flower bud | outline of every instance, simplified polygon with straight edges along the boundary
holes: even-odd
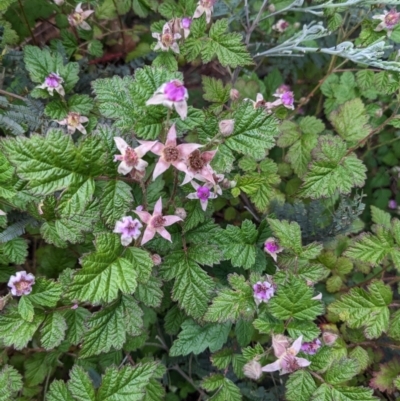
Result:
[[[178,208],[176,209],[174,214],[179,217],[183,220],[186,218],[187,214],[184,208]]]
[[[155,266],[157,266],[161,264],[162,260],[160,256],[161,255],[155,254],[154,253],[151,257],[153,262]]]
[[[268,7],[268,11],[272,13],[276,11],[276,8],[274,4],[270,4]]]
[[[230,92],[230,99],[233,101],[235,101],[239,99],[240,98],[240,94],[238,90],[236,89],[231,89]]]
[[[338,335],[334,333],[327,331],[322,333],[322,338],[325,344],[326,345],[330,346],[334,344],[338,337]]]
[[[249,378],[254,380],[258,380],[261,376],[263,372],[262,371],[262,367],[260,363],[257,361],[253,360],[244,365],[243,370],[244,375]]]
[[[64,4],[64,0],[54,0],[54,3],[58,5],[59,6],[63,5]]]
[[[389,201],[388,206],[391,209],[395,209],[397,208],[397,204],[396,200],[393,199]]]
[[[220,121],[219,125],[219,129],[222,135],[226,137],[232,134],[232,133],[234,129],[234,123],[235,123],[233,119],[228,119],[230,120],[224,120]]]
[[[300,29],[301,24],[299,22],[295,22],[297,23],[294,23],[294,28],[298,29],[299,27]]]

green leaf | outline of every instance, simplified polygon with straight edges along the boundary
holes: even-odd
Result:
[[[155,308],[160,306],[163,296],[163,292],[161,289],[162,285],[162,281],[157,277],[151,276],[149,280],[147,281],[145,285],[139,285],[135,293],[136,298],[141,302],[143,302],[146,306]]]
[[[64,102],[59,99],[55,99],[48,103],[45,108],[44,112],[50,119],[55,120],[60,120],[64,119],[67,115],[68,114],[68,110],[67,106]]]
[[[244,320],[245,319],[240,319],[236,322],[235,329],[235,335],[238,342],[241,347],[245,347],[246,346],[251,342],[253,335],[255,331],[250,321]]]
[[[170,335],[177,335],[182,324],[185,320],[187,316],[186,315],[177,305],[174,305],[173,307],[169,309],[164,319],[164,325],[166,333]]]
[[[382,282],[376,281],[371,283],[368,287],[369,292],[361,288],[353,288],[347,294],[343,295],[341,299],[334,302],[329,306],[329,311],[335,314],[351,328],[364,328],[365,336],[370,339],[379,337],[382,333],[387,331],[389,327],[389,310],[388,306],[392,300],[392,293],[389,287],[385,286]]]
[[[367,90],[372,88],[374,81],[374,72],[368,69],[362,69],[356,73],[356,77],[358,86],[363,90]]]
[[[222,104],[226,103],[230,99],[230,95],[231,85],[227,85],[225,86],[221,80],[206,76],[202,76],[202,82],[204,93],[203,98],[209,102]]]
[[[32,304],[30,300],[26,296],[22,296],[19,301],[18,304],[18,311],[23,319],[29,322],[32,322],[34,317],[34,309]]]
[[[246,47],[242,41],[242,35],[234,32],[225,32],[228,30],[229,22],[227,19],[218,19],[212,26],[209,33],[209,39],[204,42],[204,46],[202,50],[202,60],[206,63],[210,62],[215,54],[217,57],[219,62],[225,67],[235,68],[238,66],[252,65],[253,61],[249,53],[247,52]]]
[[[70,372],[70,379],[68,383],[68,389],[77,401],[96,401],[95,393],[92,382],[87,372],[85,372],[83,368],[75,365]]]
[[[137,305],[136,301],[130,296],[122,296],[121,300],[115,302],[91,316],[87,322],[89,331],[84,334],[83,344],[81,349],[80,356],[85,358],[102,353],[108,352],[113,348],[117,350],[122,348],[127,338],[127,334],[132,336],[139,335],[143,324],[142,319],[142,311]]]
[[[329,118],[339,135],[345,140],[349,142],[353,142],[360,141],[368,136],[371,131],[371,127],[368,124],[369,118],[366,113],[364,104],[360,98],[356,98],[345,103],[336,111],[332,112],[329,116]]]
[[[14,169],[11,165],[6,158],[4,154],[0,153],[0,197],[7,199],[11,199],[16,193],[16,191],[11,183],[12,183],[12,179],[14,174]]]
[[[28,300],[37,306],[46,307],[55,307],[60,299],[61,297],[62,289],[61,284],[56,282],[39,277],[36,280],[31,293],[26,296]]]
[[[313,378],[310,373],[304,370],[298,370],[289,376],[289,378],[286,384],[286,397],[288,401],[309,401],[311,396],[317,387],[315,383]]]
[[[273,117],[269,116],[260,108],[254,109],[253,105],[249,102],[243,102],[234,113],[232,117],[235,121],[234,131],[225,141],[226,146],[233,151],[247,155],[252,156],[257,159],[265,158],[266,150],[271,148],[275,145],[274,136],[278,135],[277,126],[277,122]]]
[[[24,264],[25,260],[28,255],[28,244],[26,240],[20,237],[18,237],[4,243],[0,243],[0,255],[3,254],[5,255],[9,262],[19,265]]]
[[[385,227],[386,228],[390,229],[391,225],[391,217],[390,213],[384,211],[372,205],[371,204],[371,209],[372,219],[373,223],[381,225]]]
[[[222,348],[227,340],[231,325],[230,323],[218,324],[208,324],[201,326],[192,320],[187,318],[182,325],[182,331],[178,334],[178,338],[174,342],[170,350],[170,356],[178,356],[180,355],[184,356],[193,353],[196,355],[201,353],[209,348],[212,353]]]
[[[366,168],[354,153],[347,154],[347,146],[340,138],[327,135],[319,138],[319,142],[318,146],[314,151],[314,157],[315,161],[310,166],[309,171],[304,178],[304,183],[301,189],[301,196],[314,199],[332,196],[338,193],[346,194],[350,193],[353,187],[360,187],[364,185]]]
[[[287,329],[290,336],[294,339],[298,338],[302,335],[303,337],[303,341],[308,342],[312,341],[319,336],[320,332],[319,328],[317,326],[314,322],[308,321],[299,321],[294,319],[287,324]]]
[[[64,311],[63,315],[67,324],[67,330],[65,339],[73,345],[77,345],[81,343],[83,336],[87,329],[86,324],[88,319],[91,314],[86,308],[79,307],[75,309],[68,309]]]
[[[97,57],[101,57],[103,54],[103,46],[101,41],[95,39],[91,41],[90,41],[88,45],[88,52],[93,56]]]
[[[362,373],[371,363],[370,357],[367,351],[358,345],[357,347],[353,348],[351,352],[349,353],[349,357],[357,362],[358,367],[357,374]]]
[[[232,357],[234,352],[233,349],[227,348],[225,348],[213,354],[211,358],[211,361],[214,366],[221,370],[223,369],[227,369],[229,365],[232,361]]]
[[[16,307],[10,307],[6,309],[6,313],[0,314],[0,338],[4,343],[5,346],[14,346],[15,349],[20,350],[24,348],[32,338],[34,334],[44,320],[44,314],[38,311],[37,311],[31,323],[22,319]]]
[[[67,329],[67,325],[65,320],[61,313],[54,311],[47,315],[41,328],[41,343],[43,347],[47,350],[52,349],[60,345],[60,343],[64,340],[65,336],[65,332]]]
[[[275,334],[283,334],[284,330],[285,330],[284,323],[282,320],[277,319],[272,316],[268,314],[266,314],[254,320],[253,323],[254,327],[261,333],[266,334],[274,333]]]
[[[240,318],[250,318],[253,316],[255,309],[255,305],[253,293],[253,290],[249,284],[245,281],[244,277],[233,274],[228,277],[233,289],[222,289],[213,300],[204,317],[204,321],[217,322],[236,321]]]
[[[352,378],[356,375],[359,368],[357,363],[354,359],[343,358],[335,361],[333,363],[325,374],[325,378],[326,382],[334,385],[346,382]]]
[[[161,67],[166,68],[171,71],[177,71],[178,69],[178,64],[176,58],[172,52],[167,52],[161,51],[163,52],[158,53],[157,57],[153,60],[152,66],[157,67]]]
[[[46,401],[75,401],[67,387],[66,383],[60,380],[54,380],[50,385],[49,390],[46,395]]]
[[[311,401],[329,401],[333,400],[348,401],[378,401],[378,399],[372,395],[372,390],[361,387],[346,387],[344,386],[332,387],[324,383],[314,392],[312,396]]]
[[[0,397],[0,401],[8,401],[12,399],[15,399],[16,393],[20,391],[23,387],[22,378],[18,371],[11,366],[5,365],[0,372],[0,386],[1,390]]]
[[[324,309],[320,300],[312,300],[313,295],[313,291],[304,281],[294,278],[290,278],[286,283],[279,285],[276,295],[269,300],[268,304],[270,313],[276,318],[286,320],[290,318],[294,318],[300,320],[314,320],[317,316],[322,314]]]
[[[68,108],[70,112],[80,113],[82,115],[86,115],[86,116],[90,113],[94,106],[94,104],[93,100],[90,96],[86,95],[74,94],[68,100]]]
[[[226,378],[221,374],[213,374],[202,381],[202,386],[207,392],[213,391],[217,391],[208,399],[211,401],[241,401],[242,397],[241,393],[238,387],[230,380]]]
[[[129,209],[133,201],[133,198],[130,186],[121,180],[109,180],[102,184],[102,193],[100,199],[100,209],[102,218],[107,225],[111,227],[115,225],[116,221],[121,219]]]
[[[88,301],[94,303],[103,301],[108,303],[117,298],[119,291],[126,294],[134,292],[137,285],[138,272],[133,268],[132,264],[124,253],[125,248],[121,244],[119,236],[107,233],[97,235],[95,244],[96,251],[84,256],[81,260],[82,269],[77,272],[74,276],[73,282],[70,287],[69,292],[69,297],[82,301]]]
[[[98,391],[97,398],[98,400],[107,401],[141,401],[144,397],[146,388],[159,366],[154,362],[136,364],[135,367],[127,366],[119,370],[116,368],[111,368],[107,369],[102,379],[102,383]]]
[[[394,380],[399,376],[400,372],[400,361],[398,358],[394,358],[387,363],[379,365],[380,368],[378,372],[374,371],[372,380],[370,382],[370,386],[375,389],[379,389],[381,392],[385,392],[392,393],[396,390]]]

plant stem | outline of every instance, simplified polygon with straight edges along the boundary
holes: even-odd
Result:
[[[123,52],[126,53],[126,45],[125,38],[123,33],[124,27],[123,29],[123,24],[121,16],[118,12],[118,10],[116,0],[112,0],[117,12],[118,20],[120,28],[120,33],[122,41],[123,48]]]
[[[176,365],[170,368],[171,369],[177,371],[180,375],[188,381],[200,394],[203,398],[206,397],[206,393],[194,383],[193,379],[186,374],[178,365]]]
[[[34,45],[37,46],[38,46],[36,39],[30,26],[24,9],[23,5],[21,0],[18,0],[19,6],[21,11],[26,25],[29,31]]]
[[[25,101],[27,100],[23,97],[10,92],[8,92],[4,90],[0,89],[0,94],[4,94],[4,95],[12,97],[19,100]]]

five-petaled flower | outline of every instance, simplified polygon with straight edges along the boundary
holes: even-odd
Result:
[[[8,286],[11,290],[11,294],[14,296],[18,296],[27,295],[32,291],[32,287],[35,282],[35,278],[34,275],[25,271],[20,271],[11,276],[8,282]]]
[[[289,91],[280,92],[282,93],[277,92],[273,95],[279,99],[272,104],[275,106],[277,106],[281,104],[285,107],[289,109],[294,109],[294,96],[293,92]]]
[[[217,0],[200,0],[198,3],[197,7],[193,16],[193,18],[200,18],[205,12],[206,18],[206,22],[209,23],[211,22],[212,12],[213,12],[213,8]]]
[[[78,113],[73,112],[69,112],[66,118],[65,119],[56,121],[61,125],[67,125],[67,128],[68,134],[72,134],[77,130],[81,132],[82,134],[86,134],[87,133],[85,127],[81,124],[88,122],[88,118],[84,116],[82,116]]]
[[[394,8],[389,11],[385,10],[384,9],[384,14],[377,15],[373,16],[373,19],[377,19],[382,21],[376,26],[375,31],[381,31],[385,29],[387,30],[387,36],[390,37],[393,30],[400,21],[400,12],[397,12]]]
[[[54,90],[60,94],[62,96],[66,95],[63,87],[62,84],[64,81],[62,77],[57,74],[53,72],[52,72],[45,78],[44,83],[36,87],[38,88],[47,90],[50,95],[53,96]]]
[[[269,281],[266,281],[262,282],[260,281],[253,285],[254,296],[254,300],[258,306],[261,302],[268,302],[271,297],[274,296],[276,286],[274,284]]]
[[[277,335],[272,337],[272,344],[274,351],[275,355],[278,359],[274,362],[263,367],[262,366],[262,371],[267,372],[273,372],[279,370],[281,375],[293,372],[303,367],[310,366],[311,362],[304,358],[301,358],[296,356],[301,349],[302,343],[302,335],[297,339],[290,345],[289,339],[282,335]]]
[[[180,53],[178,42],[177,44],[176,40],[181,38],[181,33],[174,33],[168,21],[163,27],[162,33],[152,33],[153,38],[157,39],[158,41],[154,49],[155,50],[161,49],[163,51],[168,51],[170,48],[174,52],[178,54]]]
[[[116,222],[115,227],[113,232],[116,233],[121,234],[121,241],[122,245],[127,246],[131,243],[133,239],[138,239],[141,233],[141,229],[143,226],[138,219],[134,219],[130,216],[124,216],[121,220]]]
[[[270,255],[274,260],[276,263],[277,259],[277,254],[283,251],[283,247],[281,247],[276,239],[272,237],[271,237],[267,239],[264,244],[264,251]]]
[[[157,142],[151,147],[151,152],[159,156],[160,156],[154,170],[153,175],[153,181],[160,175],[164,172],[172,165],[176,168],[179,168],[178,163],[186,158],[195,150],[203,146],[199,144],[177,144],[177,136],[175,124],[173,124],[168,132],[165,144]],[[143,145],[151,143],[146,141],[138,141]]]
[[[158,88],[150,99],[146,103],[146,105],[159,105],[161,104],[169,108],[174,108],[183,121],[187,116],[187,106],[188,92],[181,81],[177,80],[173,80],[169,82],[164,84]]]
[[[267,103],[264,99],[263,95],[261,93],[257,93],[256,98],[256,100],[254,101],[248,98],[243,99],[246,101],[250,101],[253,105],[254,109],[260,108],[261,107],[265,107],[266,103]]]
[[[114,140],[118,149],[121,153],[121,155],[114,155],[114,161],[121,161],[118,167],[118,172],[125,175],[129,173],[133,170],[138,172],[143,173],[148,165],[146,161],[142,160],[142,158],[156,143],[156,141],[151,142],[146,140],[146,143],[141,145],[136,148],[132,148],[127,144],[123,138],[119,137],[114,137]]]
[[[82,7],[82,3],[79,3],[76,7],[73,13],[72,13],[68,16],[68,20],[69,24],[73,27],[78,27],[84,30],[91,30],[91,28],[89,24],[85,21],[94,11],[93,10],[89,10],[83,11]]]
[[[162,214],[162,200],[161,196],[156,203],[154,208],[153,215],[145,211],[134,211],[139,217],[147,226],[144,232],[142,240],[140,245],[143,245],[149,241],[154,237],[156,233],[159,233],[162,237],[171,242],[171,236],[165,227],[169,226],[179,221],[183,221],[180,217],[174,215],[164,216]]]
[[[191,183],[196,192],[191,193],[186,197],[189,199],[199,199],[203,211],[206,211],[209,199],[213,199],[217,198],[217,194],[210,191],[215,186],[211,183],[207,183],[201,186],[197,183],[195,181],[191,181]]]
[[[213,170],[209,164],[215,156],[216,151],[210,151],[200,152],[200,150],[196,149],[188,156],[186,160],[178,163],[177,166],[178,169],[186,173],[185,177],[181,185],[185,185],[187,183],[191,181],[195,178],[201,181],[210,182],[213,184],[216,184]]]
[[[310,342],[304,342],[301,347],[301,351],[305,353],[310,355],[314,355],[321,346],[322,345],[321,341],[317,338]]]

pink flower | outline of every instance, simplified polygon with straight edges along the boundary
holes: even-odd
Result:
[[[60,94],[62,96],[66,95],[63,87],[62,84],[64,81],[62,77],[57,74],[53,72],[52,71],[45,79],[44,83],[36,87],[38,88],[47,90],[52,97],[53,95],[54,90]]]
[[[152,36],[158,40],[158,41],[154,49],[155,50],[161,49],[163,51],[168,51],[170,48],[174,52],[178,54],[180,53],[178,42],[177,44],[176,40],[181,38],[181,34],[177,33],[173,33],[170,25],[168,22],[164,24],[162,34],[158,33],[153,33]]]
[[[174,108],[183,121],[187,116],[187,105],[188,93],[182,82],[178,80],[174,80],[164,84],[156,90],[152,97],[146,102],[146,105],[159,105],[161,104],[171,109]]]
[[[161,264],[162,262],[161,256],[157,254],[153,254],[152,256],[151,254],[151,258],[155,266],[157,266]]]
[[[265,242],[264,247],[264,251],[270,255],[274,260],[276,263],[277,259],[277,254],[283,251],[283,248],[279,246],[279,245],[276,239],[272,237],[269,237]]]
[[[330,331],[324,331],[322,334],[322,338],[325,345],[329,346],[333,345],[336,341],[339,335]]]
[[[258,380],[261,377],[262,373],[262,368],[261,364],[257,361],[256,360],[252,360],[244,365],[243,368],[243,372],[245,376],[249,378],[254,380]]]
[[[176,128],[174,123],[168,132],[167,137],[165,144],[158,142],[157,141],[151,149],[151,152],[159,156],[160,156],[154,170],[153,175],[153,181],[160,175],[164,172],[172,165],[176,168],[179,168],[178,163],[186,158],[195,150],[203,146],[199,144],[183,144],[177,145],[177,141]],[[150,143],[146,141],[138,141],[144,145]]]
[[[254,109],[256,109],[260,107],[265,107],[266,102],[264,99],[262,94],[260,93],[258,93],[256,97],[256,101],[250,100],[252,99],[247,98],[243,99],[246,101],[250,101],[253,105]]]
[[[189,36],[190,32],[190,28],[192,23],[192,19],[188,17],[185,17],[181,19],[181,27],[184,33],[184,38],[186,38]]]
[[[206,211],[208,203],[208,199],[213,199],[218,198],[216,194],[211,192],[210,190],[213,186],[213,184],[209,183],[204,184],[206,185],[201,186],[195,182],[193,180],[191,183],[194,188],[197,191],[186,196],[189,199],[199,199],[201,204],[202,210]]]
[[[206,17],[206,22],[209,23],[211,22],[212,13],[213,11],[213,7],[217,1],[218,0],[200,0],[198,3],[197,7],[193,16],[193,18],[198,18],[205,13]]]
[[[276,91],[276,94],[282,94],[291,90],[290,86],[286,84],[283,84],[279,86]]]
[[[289,91],[284,91],[286,92],[280,93],[277,92],[273,95],[279,99],[272,104],[275,106],[277,106],[281,104],[285,107],[289,109],[294,109],[294,96],[293,92]]]
[[[317,338],[312,341],[303,343],[301,347],[301,351],[305,353],[310,355],[314,355],[321,346],[322,345],[321,341]]]
[[[186,160],[178,163],[177,166],[178,169],[186,173],[185,177],[181,185],[183,185],[191,181],[195,178],[201,181],[212,182],[210,183],[215,184],[214,174],[213,170],[209,164],[215,156],[216,151],[212,151],[200,152],[197,148],[188,156]]]
[[[389,201],[388,206],[391,209],[395,209],[397,208],[397,204],[396,200],[393,199]]]
[[[267,303],[274,295],[276,286],[269,281],[260,282],[260,281],[253,285],[254,297],[256,304],[258,305],[262,302],[263,302]]]
[[[152,142],[148,141],[144,144],[134,149],[128,146],[124,139],[120,137],[113,137],[117,147],[121,153],[121,155],[114,155],[114,161],[122,161],[118,167],[118,172],[125,175],[129,173],[133,170],[138,172],[143,173],[148,165],[148,163],[141,158],[156,144],[156,141]]]
[[[14,296],[18,296],[27,295],[31,293],[33,284],[35,283],[35,279],[34,275],[25,271],[20,271],[15,274],[17,275],[12,275],[9,280],[8,285],[11,289],[11,294]]]
[[[89,24],[85,21],[94,11],[93,10],[89,10],[83,11],[82,7],[82,3],[79,3],[76,7],[74,12],[68,16],[68,20],[70,25],[73,27],[78,27],[84,30],[91,30],[91,28]]]
[[[67,117],[62,120],[57,120],[57,122],[61,125],[67,125],[67,128],[68,134],[72,134],[77,130],[81,132],[82,134],[86,135],[87,132],[85,128],[81,123],[85,123],[89,121],[87,117],[83,116],[82,116],[78,113],[73,112],[69,112],[67,116]]]
[[[276,31],[281,33],[285,31],[289,26],[289,24],[286,20],[282,19],[281,19],[277,21],[277,23],[272,26],[272,29]]]
[[[390,37],[393,30],[400,20],[400,12],[396,12],[396,8],[392,8],[389,12],[386,10],[384,10],[384,14],[378,15],[373,16],[373,20],[374,19],[382,20],[381,21],[375,29],[375,31],[381,31],[384,29],[388,30],[387,31],[387,36]]]
[[[113,232],[122,234],[121,237],[121,241],[122,245],[127,246],[131,243],[133,239],[137,239],[140,236],[141,232],[140,230],[143,226],[138,219],[134,219],[130,216],[125,216],[119,221],[117,221]]]
[[[147,212],[143,211],[134,211],[145,224],[147,224],[141,243],[143,245],[153,238],[158,232],[162,237],[171,242],[172,242],[171,237],[165,227],[169,226],[177,222],[182,220],[180,217],[172,215],[170,216],[162,216],[162,200],[161,196],[156,203],[154,208],[153,215]]]
[[[233,119],[229,119],[227,120],[223,120],[219,122],[219,129],[221,134],[226,137],[231,135],[232,134],[234,130],[234,126],[235,122]]]
[[[304,358],[295,357],[300,351],[302,344],[302,336],[295,340],[290,347],[288,338],[282,335],[277,335],[272,337],[272,344],[274,351],[275,355],[278,359],[274,362],[263,367],[262,366],[262,371],[267,372],[273,372],[279,370],[281,375],[293,372],[303,367],[310,366],[311,362]]]

